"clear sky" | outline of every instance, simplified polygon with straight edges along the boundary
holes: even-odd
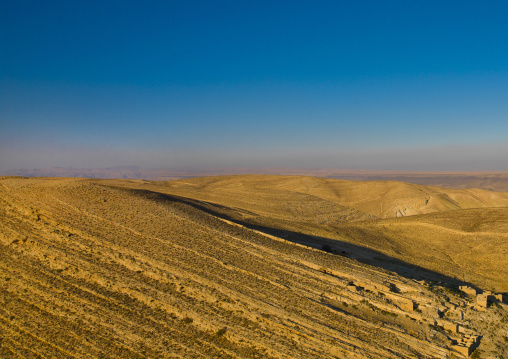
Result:
[[[23,168],[66,167],[103,167],[119,165],[137,165],[148,168],[200,168],[242,166],[323,167],[404,170],[508,170],[508,1],[264,1],[186,1],[0,0],[0,171]]]

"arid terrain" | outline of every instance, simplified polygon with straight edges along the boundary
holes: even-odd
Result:
[[[398,181],[416,184],[458,189],[479,188],[493,191],[508,192],[508,172],[504,171],[492,172],[442,172],[395,171],[340,169],[327,168],[323,169],[283,168],[274,167],[260,168],[212,168],[205,170],[173,169],[149,169],[136,166],[116,166],[105,168],[76,168],[54,167],[38,169],[22,169],[7,171],[2,175],[33,177],[73,177],[111,179],[121,178],[128,179],[139,179],[155,181],[163,181],[190,178],[194,177],[234,175],[257,174],[307,176],[358,181]]]
[[[479,189],[452,189],[389,181],[364,182],[299,176],[240,175],[182,179],[174,181],[119,180],[109,179],[1,177],[0,187],[0,358],[461,358],[470,355],[481,358],[508,357],[508,310],[505,293],[508,289],[508,193]]]

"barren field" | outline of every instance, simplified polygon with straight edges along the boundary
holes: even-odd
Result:
[[[163,182],[132,180],[110,180],[4,177],[0,179],[0,358],[436,358],[461,357],[459,341],[478,335],[474,347],[481,357],[508,355],[507,308],[503,302],[492,303],[486,308],[478,308],[475,297],[457,290],[460,284],[497,293],[508,290],[507,250],[508,194],[481,190],[455,190],[393,182],[356,182],[292,176],[226,176]]]

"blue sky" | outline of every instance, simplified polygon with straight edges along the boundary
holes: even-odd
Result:
[[[151,168],[195,168],[272,166],[318,168],[322,167],[402,170],[508,170],[508,6],[507,2],[445,1],[22,1],[0,0],[0,172],[16,168],[69,167],[102,167],[131,164]]]

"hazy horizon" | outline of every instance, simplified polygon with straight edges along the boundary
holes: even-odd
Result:
[[[282,167],[362,169],[412,171],[508,171],[508,47],[508,27],[505,16],[508,5],[503,2],[481,4],[474,2],[331,2],[253,3],[192,1],[188,2],[115,2],[17,1],[0,4],[0,173],[15,169],[57,167],[92,168],[131,165],[147,168]]]

